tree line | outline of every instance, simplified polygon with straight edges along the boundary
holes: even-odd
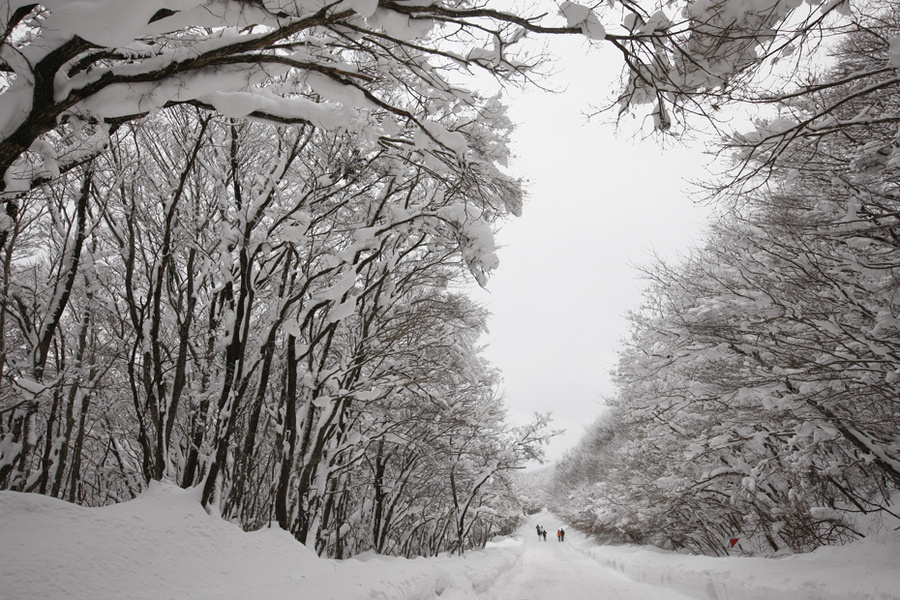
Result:
[[[789,2],[582,6],[568,1],[515,13],[472,1],[420,3],[401,0],[175,0],[29,3],[16,0],[0,9],[0,172],[2,179],[0,322],[0,488],[47,494],[94,506],[131,498],[154,480],[199,487],[202,505],[251,529],[274,522],[319,552],[339,557],[366,550],[411,555],[474,547],[514,525],[519,509],[506,473],[541,455],[548,417],[517,428],[506,422],[498,392],[499,376],[478,353],[486,314],[459,290],[466,275],[483,284],[497,263],[491,231],[500,220],[521,212],[522,182],[505,172],[510,124],[499,98],[473,90],[473,72],[486,73],[504,85],[529,84],[540,77],[542,39],[572,34],[619,52],[626,76],[616,105],[623,111],[647,105],[655,127],[668,132],[695,112],[710,115],[787,47],[815,36],[842,2],[798,8]],[[751,139],[748,157],[785,155],[783,138],[818,139],[808,124]],[[848,74],[848,86],[866,82]]]
[[[678,261],[661,261],[645,269],[647,284],[644,305],[630,316],[632,335],[620,354],[612,406],[558,470],[556,477],[577,487],[578,493],[560,502],[583,527],[610,538],[710,554],[729,554],[732,539],[740,540],[737,550],[752,553],[802,552],[863,537],[873,518],[900,516],[891,501],[900,485],[900,425],[896,390],[900,370],[898,202],[897,95],[897,45],[900,19],[896,6],[884,4],[841,24],[828,48],[833,64],[799,83],[765,99],[779,110],[748,133],[729,135],[723,143],[737,163],[729,184],[716,187],[721,216],[709,229],[705,244]]]
[[[110,150],[22,199],[22,221],[7,243],[17,258],[6,264],[5,279],[11,304],[6,314],[7,440],[0,474],[6,488],[44,493],[87,504],[103,504],[133,497],[151,480],[173,480],[185,487],[203,485],[203,503],[253,529],[275,521],[298,537],[335,555],[373,547],[381,551],[435,552],[474,536],[472,528],[491,531],[508,518],[502,481],[487,486],[487,480],[531,455],[542,424],[521,430],[508,429],[499,399],[497,374],[479,357],[478,343],[487,315],[456,287],[465,265],[491,259],[482,228],[519,198],[518,184],[483,164],[464,173],[436,173],[385,148],[368,146],[351,133],[328,134],[311,127],[277,128],[189,111],[172,111],[124,127],[112,138]],[[481,196],[466,176],[499,195]]]

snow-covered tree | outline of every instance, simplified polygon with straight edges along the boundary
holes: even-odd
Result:
[[[0,58],[4,112],[0,117],[0,169],[7,202],[0,246],[18,216],[17,194],[87,160],[107,146],[109,133],[124,123],[168,106],[189,104],[236,118],[255,118],[281,123],[307,123],[331,129],[345,127],[355,114],[373,112],[388,116],[384,125],[397,121],[416,123],[424,137],[458,152],[460,141],[432,123],[429,113],[436,102],[469,99],[456,74],[478,69],[506,78],[526,75],[535,61],[510,53],[526,34],[577,35],[619,51],[628,74],[621,105],[653,103],[657,126],[666,129],[680,110],[699,110],[728,98],[738,84],[766,64],[827,25],[829,14],[846,10],[846,1],[803,6],[789,0],[645,3],[630,2],[593,7],[567,2],[535,6],[530,14],[508,12],[474,1],[427,3],[392,0],[303,0],[156,0],[135,4],[121,0],[70,3],[54,0],[42,3],[4,1]],[[372,129],[372,135],[391,140],[391,126]]]
[[[858,161],[871,165],[896,161],[893,143],[897,122],[897,95],[900,71],[898,18],[896,4],[871,0],[849,11],[849,3],[844,3],[840,11],[848,13],[824,36],[823,47],[815,56],[823,60],[810,61],[800,57],[810,55],[811,49],[793,44],[786,47],[784,61],[804,65],[803,69],[779,69],[778,77],[765,82],[766,88],[755,94],[753,101],[761,107],[762,115],[749,130],[727,135],[722,148],[739,159],[734,174],[735,182],[745,187],[761,185],[771,173],[777,178],[783,168],[796,168],[803,163],[807,175],[817,172],[828,183],[828,172],[834,170],[834,162],[826,171],[820,163],[829,161],[837,145],[846,144],[845,149],[858,155]]]
[[[149,479],[172,478],[186,486],[204,482],[207,503],[253,528],[274,520],[320,550],[340,554],[373,547],[372,543],[332,537],[357,518],[345,511],[359,500],[348,480],[375,445],[398,439],[396,430],[412,417],[386,408],[406,396],[409,410],[436,397],[451,411],[478,401],[493,406],[489,415],[502,414],[491,383],[475,344],[484,327],[484,313],[447,288],[467,272],[480,279],[496,264],[490,223],[520,208],[520,184],[501,172],[508,123],[499,104],[487,100],[476,120],[464,105],[433,118],[449,131],[469,139],[466,162],[459,162],[438,145],[429,148],[401,142],[417,133],[413,127],[395,131],[395,145],[366,139],[363,130],[332,133],[309,126],[278,127],[240,122],[194,110],[170,110],[118,128],[109,151],[65,175],[80,184],[89,175],[91,187],[56,188],[49,183],[23,197],[31,202],[10,243],[11,257],[35,252],[42,260],[34,281],[70,262],[64,236],[24,243],[44,215],[69,222],[79,214],[64,198],[83,191],[91,198],[90,256],[77,275],[93,284],[78,287],[67,305],[54,290],[33,285],[27,298],[35,307],[57,297],[64,325],[78,323],[77,306],[93,319],[91,360],[102,376],[96,386],[117,386],[118,393],[96,393],[94,406],[103,413],[83,409],[81,416],[99,418],[113,458],[96,472],[82,474],[68,462],[71,424],[62,418],[62,391],[83,386],[81,371],[62,370],[75,348],[54,345],[53,386],[38,390],[40,379],[18,359],[9,361],[8,428],[4,427],[4,485],[48,491],[46,483],[69,473],[71,494],[88,477],[121,482],[118,494],[82,492],[77,499],[94,504],[130,495]],[[491,461],[491,439],[504,433],[499,422],[467,435],[485,450],[481,458]],[[468,530],[464,540],[436,535],[432,552],[471,543]],[[23,427],[45,427],[38,445],[22,446]],[[23,292],[13,290],[22,317],[44,312],[28,309]],[[9,279],[21,282],[26,265],[17,260],[7,271]],[[419,553],[422,545],[390,546],[383,539],[379,549]],[[10,332],[31,335],[31,323],[20,318]],[[23,405],[14,389],[28,385],[32,399]],[[39,203],[50,191],[59,195],[58,206]],[[69,327],[57,327],[50,340],[64,340]],[[523,440],[521,462],[538,438]],[[428,446],[412,441],[409,451],[420,455]],[[514,465],[513,457],[497,458],[503,469]],[[434,507],[444,520],[448,509]]]
[[[900,443],[893,387],[898,367],[896,198],[897,180],[892,151],[896,136],[896,74],[890,42],[898,32],[896,7],[860,19],[842,41],[832,46],[835,62],[812,92],[781,94],[781,109],[793,116],[820,115],[798,126],[799,120],[768,123],[780,132],[725,140],[744,144],[737,156],[745,186],[723,186],[722,198],[729,211],[711,231],[707,245],[680,263],[651,266],[646,305],[632,316],[634,338],[622,354],[612,418],[597,427],[565,463],[557,476],[570,479],[577,493],[565,502],[575,519],[593,532],[617,538],[709,553],[729,553],[728,539],[739,538],[741,552],[801,551],[858,537],[853,514],[892,512],[891,497],[900,484]],[[824,113],[834,120],[826,127],[817,123]]]
[[[482,284],[497,262],[491,231],[496,221],[521,210],[519,181],[503,172],[510,126],[499,99],[467,89],[475,70],[515,84],[532,78],[542,57],[512,52],[535,36],[574,35],[620,52],[626,72],[620,107],[651,104],[656,127],[666,129],[685,112],[706,111],[747,87],[749,78],[785,50],[830,27],[830,15],[846,8],[842,1],[801,7],[789,0],[694,2],[644,6],[630,2],[592,8],[565,1],[518,14],[470,0],[430,3],[401,0],[183,0],[62,2],[0,4],[0,184],[3,287],[0,299],[0,487],[49,493],[92,504],[127,498],[152,479],[171,478],[185,486],[203,485],[203,504],[252,528],[273,521],[321,551],[339,555],[369,548],[401,553],[435,552],[481,542],[503,525],[511,502],[504,474],[534,456],[545,433],[544,420],[517,432],[504,423],[490,370],[481,363],[474,340],[483,326],[481,312],[449,290],[465,272]],[[431,422],[414,413],[432,402]],[[868,426],[859,437],[882,431]]]

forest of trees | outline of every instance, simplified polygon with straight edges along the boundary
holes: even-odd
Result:
[[[477,546],[514,526],[521,509],[507,474],[541,455],[549,418],[514,427],[506,421],[497,374],[479,353],[486,313],[462,292],[466,277],[484,285],[497,264],[492,231],[501,220],[521,212],[523,184],[505,169],[511,125],[499,96],[478,91],[480,73],[505,86],[539,83],[545,39],[572,34],[620,53],[625,74],[617,109],[648,111],[657,129],[674,132],[737,98],[777,104],[786,115],[727,141],[745,167],[735,178],[732,213],[708,246],[684,266],[658,268],[618,376],[622,390],[614,415],[560,472],[581,482],[567,509],[591,530],[706,552],[725,528],[799,549],[854,535],[835,508],[883,509],[898,480],[892,387],[900,377],[893,344],[894,150],[898,53],[892,18],[860,19],[842,2],[803,5],[781,0],[668,3],[546,4],[518,14],[469,0],[427,2],[400,0],[114,0],[0,3],[0,261],[0,488],[46,494],[91,506],[131,499],[154,480],[198,488],[203,506],[252,530],[274,522],[322,554],[342,558],[365,550],[416,556]],[[833,31],[846,38],[837,68],[778,99],[755,93],[753,79],[778,58],[800,62],[817,35]]]
[[[562,499],[567,514],[581,526],[608,539],[632,541],[703,553],[729,553],[731,538],[741,540],[736,551],[755,553],[800,552],[861,537],[858,516],[899,515],[890,500],[900,486],[900,189],[899,11],[895,5],[869,5],[870,12],[846,21],[826,47],[830,60],[827,68],[767,99],[778,113],[748,134],[728,136],[724,146],[738,161],[731,179],[716,190],[721,215],[708,232],[705,244],[680,259],[647,267],[645,304],[631,315],[632,337],[621,352],[616,377],[618,390],[609,410],[560,466],[556,478],[576,491]]]
[[[257,92],[261,103],[303,118],[238,118],[241,106],[258,98],[203,96],[139,116],[99,117],[112,104],[127,105],[127,94],[68,110],[6,171],[8,227],[4,230],[0,418],[0,488],[47,494],[92,506],[131,499],[153,480],[202,487],[202,504],[251,530],[274,522],[316,550],[338,558],[366,550],[412,555],[476,546],[514,525],[518,510],[505,472],[541,455],[547,417],[517,428],[507,424],[496,373],[478,353],[487,314],[462,292],[467,274],[481,282],[496,263],[491,227],[497,220],[520,211],[522,192],[519,181],[503,172],[510,124],[498,100],[438,87],[421,50],[371,35],[356,46],[350,31],[316,31],[289,50],[314,54],[326,65],[317,71],[281,74]],[[56,8],[26,6],[9,25],[7,44],[25,54],[49,39]],[[67,74],[135,70],[133,48],[106,51],[76,37],[59,47],[82,46]],[[354,96],[348,82],[329,80],[325,67],[360,78],[397,105],[417,108],[382,110],[374,100]],[[173,41],[220,48],[232,28],[181,30]],[[300,90],[293,108],[274,102],[274,86]],[[399,51],[406,74],[378,66]],[[4,91],[12,100],[26,75],[17,70]],[[39,121],[38,72],[35,68],[32,119]],[[359,60],[353,68],[340,62],[342,53]],[[229,105],[218,113],[206,105],[214,100]],[[363,41],[379,51],[365,55]]]

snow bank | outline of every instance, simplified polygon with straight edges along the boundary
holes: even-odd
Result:
[[[645,547],[613,546],[591,547],[588,552],[595,560],[622,573],[631,579],[675,590],[698,600],[896,600],[900,597],[900,537],[886,534],[880,538],[864,540],[847,546],[822,548],[812,553],[775,559],[765,558],[731,557],[715,558],[683,555]]]
[[[394,600],[424,600],[439,596],[456,600],[475,598],[505,571],[515,565],[522,549],[508,543],[460,557],[409,560],[372,555],[344,561],[322,559],[277,528],[249,533],[200,509],[198,491],[156,484],[134,501],[102,508],[84,508],[39,495],[0,491],[0,594],[6,600],[47,599],[210,599],[251,598],[258,600],[295,598]]]
[[[342,561],[322,559],[277,528],[249,533],[200,509],[198,491],[156,484],[134,501],[102,508],[84,508],[39,495],[0,491],[0,596],[3,600],[106,599],[233,599],[276,600],[304,598],[327,600],[477,600],[515,597],[515,577],[539,581],[528,568],[530,554],[571,561],[574,554],[586,553],[594,560],[598,571],[611,569],[636,582],[629,597],[644,598],[647,584],[659,590],[655,597],[673,597],[671,591],[700,600],[900,600],[900,535],[891,531],[848,546],[821,549],[813,553],[777,559],[728,557],[722,558],[687,556],[644,547],[598,546],[570,528],[564,545],[533,541],[535,523],[555,520],[547,513],[536,515],[520,530],[519,539],[497,539],[484,551],[465,555],[409,560],[368,554]],[[594,591],[603,598],[604,586]]]

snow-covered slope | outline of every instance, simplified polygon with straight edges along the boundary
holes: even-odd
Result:
[[[457,557],[407,560],[370,555],[343,561],[323,560],[276,528],[250,533],[202,511],[195,491],[155,484],[137,500],[104,508],[84,508],[42,496],[0,491],[0,596],[5,600],[172,598],[203,599],[427,600],[439,597],[443,600],[542,600],[540,588],[527,580],[550,577],[550,572],[577,561],[577,570],[598,569],[596,582],[615,582],[616,589],[606,589],[607,597],[644,598],[650,588],[653,598],[804,600],[900,600],[900,538],[895,533],[842,548],[826,548],[809,555],[779,559],[715,558],[686,556],[644,548],[597,546],[570,530],[565,543],[537,542],[533,527],[539,522],[552,532],[560,525],[549,512],[534,516],[522,529],[518,540],[501,540],[484,551]],[[576,582],[565,576],[547,590],[554,597],[604,597],[604,590],[584,584],[583,589],[560,589]]]
[[[323,560],[278,528],[249,533],[202,510],[196,491],[156,484],[134,501],[102,508],[83,508],[43,496],[0,491],[0,596],[3,600],[102,599],[247,599],[260,600],[290,598],[386,600],[424,598],[473,598],[475,593],[494,583],[497,574],[513,567],[522,548],[516,544],[460,557],[410,560],[372,556],[343,561]]]
[[[592,547],[588,551],[599,564],[615,569],[635,580],[665,586],[697,599],[722,600],[895,600],[900,598],[900,545],[896,535],[867,540],[843,547],[822,548],[810,554],[790,556],[778,559],[739,557],[712,558],[680,555],[646,547]]]

